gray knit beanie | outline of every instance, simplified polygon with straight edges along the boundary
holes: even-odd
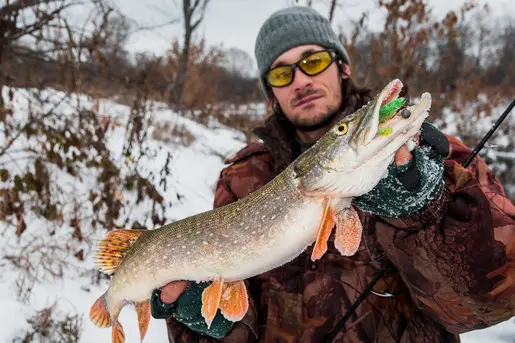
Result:
[[[328,48],[334,49],[338,55],[345,63],[350,64],[350,60],[346,51],[335,33],[332,29],[329,21],[314,9],[307,7],[294,6],[276,11],[265,21],[260,30],[257,37],[255,47],[255,56],[257,61],[260,77],[262,87],[266,95],[266,74],[274,60],[287,50],[300,45],[316,44]]]

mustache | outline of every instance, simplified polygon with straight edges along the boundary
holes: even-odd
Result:
[[[322,96],[325,94],[322,90],[308,89],[307,90],[297,93],[295,97],[292,100],[291,105],[292,107],[296,107],[303,99],[309,96],[315,95],[316,96]]]

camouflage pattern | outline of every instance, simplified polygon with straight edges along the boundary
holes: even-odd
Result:
[[[510,264],[505,248],[515,236],[515,207],[507,198],[500,183],[481,158],[476,158],[470,167],[465,169],[460,165],[471,151],[455,138],[449,137],[451,154],[445,162],[444,175],[447,187],[421,211],[401,218],[381,218],[358,211],[364,227],[364,238],[356,255],[349,257],[342,257],[331,243],[322,259],[313,264],[310,259],[311,248],[291,262],[281,267],[247,280],[251,301],[250,311],[221,342],[320,342],[329,333],[379,269],[389,261],[396,267],[376,284],[374,290],[351,317],[334,342],[458,342],[460,333],[489,326],[508,319],[515,314],[513,284],[510,292],[501,292],[496,299],[487,294],[504,283],[502,273]],[[285,167],[297,155],[291,138],[280,119],[272,116],[264,128],[256,131],[265,143],[253,143],[227,161],[230,165],[222,171],[216,188],[215,207],[225,205],[243,197],[267,183]],[[213,342],[217,341],[194,333],[172,318],[167,321],[170,342]],[[394,297],[379,296],[384,292],[392,292]]]

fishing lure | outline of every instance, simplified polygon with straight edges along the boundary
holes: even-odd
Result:
[[[406,103],[406,99],[401,97],[394,100],[382,106],[379,112],[379,123],[384,123],[393,118],[396,114]],[[378,129],[378,134],[384,136],[389,136],[392,132],[392,127],[384,127]]]

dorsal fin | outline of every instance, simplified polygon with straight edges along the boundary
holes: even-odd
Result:
[[[96,256],[96,263],[101,272],[108,274],[114,273],[126,254],[128,250],[145,231],[146,230],[113,230],[108,232],[108,236],[99,243],[99,249]]]

